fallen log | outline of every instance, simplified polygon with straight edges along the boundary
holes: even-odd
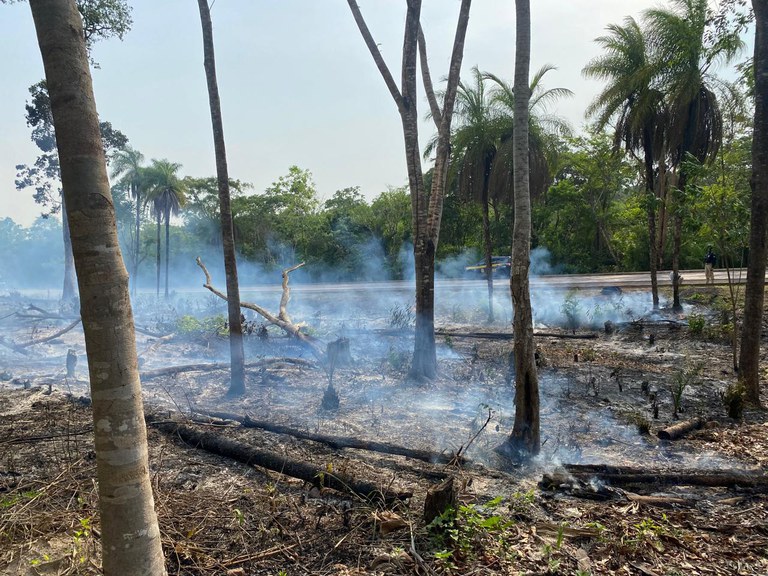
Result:
[[[229,370],[232,365],[228,362],[220,362],[218,363],[204,363],[183,365],[167,367],[153,370],[142,371],[140,375],[142,382],[165,376],[172,376],[184,372],[198,371],[199,372],[221,370]],[[244,364],[246,368],[262,367],[282,363],[291,364],[303,367],[312,368],[317,367],[314,362],[298,358],[272,358]]]
[[[243,427],[260,429],[270,432],[287,435],[300,439],[313,441],[324,444],[334,449],[350,448],[402,456],[427,462],[447,464],[455,460],[455,454],[438,453],[426,450],[413,449],[385,442],[371,441],[350,437],[343,437],[312,433],[287,426],[259,420],[255,420],[247,415],[240,415],[225,412],[198,410],[197,413],[206,416],[239,422]]]
[[[674,471],[652,470],[604,465],[583,465],[567,464],[563,467],[571,476],[588,483],[590,479],[596,479],[615,486],[621,486],[643,484],[656,486],[663,485],[685,485],[710,487],[749,488],[761,492],[768,492],[768,475],[735,470],[684,470]]]
[[[311,464],[290,459],[276,453],[257,449],[240,442],[233,441],[211,432],[201,432],[189,426],[177,422],[164,420],[152,415],[148,415],[144,417],[150,426],[167,434],[175,436],[193,447],[250,465],[262,467],[276,472],[302,480],[319,488],[330,488],[342,492],[352,493],[369,500],[390,502],[406,500],[412,497],[413,492],[394,492],[381,488],[373,483],[342,476]]]
[[[48,336],[18,344],[16,345],[22,348],[25,348],[52,340],[68,332],[77,326],[82,320],[78,317],[77,319],[65,327]]]
[[[488,339],[497,340],[512,340],[514,335],[510,332],[454,332],[443,330],[435,330],[435,336],[446,336],[462,338]],[[534,332],[534,337],[549,337],[569,339],[598,339],[597,333],[577,334],[572,334],[552,332]],[[396,334],[399,332],[388,330],[392,334]],[[387,333],[387,331],[379,331],[382,333]]]
[[[681,438],[690,432],[701,429],[704,424],[704,420],[700,418],[693,419],[677,423],[666,428],[658,430],[657,437],[663,440],[675,440]]]

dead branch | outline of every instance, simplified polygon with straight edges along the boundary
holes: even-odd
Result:
[[[282,294],[279,309],[278,317],[286,323],[293,324],[287,312],[287,305],[290,299],[289,277],[289,273],[305,265],[305,261],[292,267],[282,270]]]
[[[307,344],[315,356],[319,359],[323,359],[323,352],[315,339],[301,332],[301,327],[273,315],[265,309],[255,304],[241,301],[239,306],[255,311],[271,323],[279,327],[289,334]],[[195,261],[205,274],[206,281],[203,286],[220,298],[227,301],[227,296],[212,285],[210,274],[199,256]]]
[[[675,440],[681,438],[690,432],[701,429],[705,422],[700,418],[693,419],[677,423],[666,428],[658,430],[657,437],[663,440]]]
[[[364,440],[351,437],[332,436],[307,432],[290,427],[265,421],[255,420],[247,415],[241,415],[224,412],[200,410],[198,413],[206,416],[235,421],[248,428],[255,428],[267,431],[321,443],[335,449],[350,448],[403,456],[431,463],[450,463],[457,457],[451,454],[438,453],[426,450],[413,449],[389,443]],[[463,458],[459,457],[463,463]]]
[[[142,371],[140,375],[142,382],[165,376],[172,376],[184,372],[203,372],[219,370],[229,370],[232,365],[228,362],[222,362],[218,363],[203,363],[174,366],[152,370]],[[312,368],[316,367],[315,363],[310,361],[298,358],[289,358],[272,358],[261,360],[256,362],[246,363],[246,368],[252,368],[284,363],[305,367]]]
[[[488,339],[497,340],[511,340],[515,336],[510,332],[454,332],[443,330],[435,330],[435,336],[446,336],[462,338]],[[549,337],[569,339],[598,339],[597,333],[579,334],[573,334],[546,332],[535,332],[533,337]],[[378,332],[386,334],[390,332],[393,334],[400,333],[392,330],[381,330]]]
[[[307,463],[289,459],[277,453],[256,449],[242,443],[233,441],[211,432],[200,432],[189,426],[179,423],[160,419],[148,414],[145,419],[153,427],[167,434],[176,436],[184,442],[196,448],[250,465],[263,467],[276,472],[302,480],[319,488],[325,487],[344,492],[350,492],[370,500],[382,500],[389,502],[409,499],[413,492],[392,492],[384,490],[372,483],[330,473],[324,468]]]
[[[78,317],[75,321],[58,331],[48,336],[22,343],[16,345],[21,348],[25,348],[30,347],[34,345],[43,343],[54,339],[62,335],[71,330],[78,325],[82,320]]]
[[[706,487],[751,488],[761,492],[768,492],[768,475],[732,470],[695,470],[661,471],[605,465],[585,465],[567,464],[563,467],[572,477],[582,480],[598,479],[616,486],[639,484],[645,484],[653,486],[666,485],[679,485],[702,486]]]

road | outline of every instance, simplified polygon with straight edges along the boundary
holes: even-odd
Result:
[[[628,273],[550,275],[532,277],[530,283],[533,290],[537,288],[582,289],[592,289],[613,286],[624,288],[650,289],[650,272],[634,272]],[[291,291],[296,292],[335,292],[339,291],[374,290],[384,293],[413,290],[413,280],[408,281],[393,281],[350,283],[304,284],[291,284]],[[450,290],[472,288],[478,288],[485,285],[485,280],[449,279],[437,279],[436,288]],[[703,270],[680,270],[684,286],[705,286],[705,276]],[[280,291],[280,285],[271,285],[249,286],[241,287],[241,292],[250,293],[267,293]],[[658,278],[660,288],[671,287],[670,270],[659,271]],[[726,270],[714,270],[715,285],[727,285],[728,281]],[[734,282],[743,284],[746,279],[746,269],[731,270],[731,276]],[[509,282],[507,278],[495,278],[494,285],[501,286]]]

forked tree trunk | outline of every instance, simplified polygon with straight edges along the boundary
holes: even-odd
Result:
[[[514,89],[515,93],[513,135],[514,203],[515,210],[513,236],[511,280],[510,280],[514,311],[513,329],[514,333],[515,405],[515,418],[512,433],[500,448],[500,452],[516,458],[537,455],[540,450],[540,422],[538,377],[536,369],[529,281],[531,226],[530,186],[529,181],[529,105],[530,96],[529,79],[530,55],[530,0],[516,0],[516,47]]]
[[[61,209],[62,219],[62,227],[64,251],[64,274],[62,296],[62,302],[69,303],[73,301],[77,296],[77,279],[75,269],[74,260],[70,235],[69,223],[66,211],[66,202],[62,194],[62,205]]]
[[[72,244],[81,300],[81,311],[90,375],[101,526],[103,573],[108,576],[165,575],[164,560],[150,482],[146,437],[127,272],[119,248],[113,202],[111,197],[80,16],[74,0],[30,0],[51,101],[66,208],[72,233]]]
[[[745,387],[747,401],[758,405],[760,401],[760,385],[759,368],[765,284],[766,260],[768,253],[766,246],[766,223],[768,219],[768,8],[764,0],[752,0],[755,17],[756,34],[754,56],[755,86],[755,111],[752,148],[751,211],[749,254],[739,368],[739,377]]]
[[[398,108],[402,123],[412,208],[416,296],[415,344],[410,376],[416,380],[433,379],[437,374],[437,366],[434,329],[434,259],[437,248],[450,150],[450,127],[458,82],[471,0],[462,0],[453,48],[442,110],[438,107],[426,64],[426,58],[421,59],[424,82],[433,117],[438,129],[438,138],[430,197],[425,192],[418,137],[418,123],[416,79],[416,63],[419,40],[421,0],[408,1],[403,46],[401,88],[398,88],[364,20],[355,0],[348,0],[349,7],[370,52]]]
[[[216,75],[213,34],[208,0],[198,0],[202,28],[204,49],[204,59],[215,149],[219,202],[226,280],[231,365],[229,395],[244,395],[245,389],[244,355],[240,305],[240,298],[230,197],[228,170],[221,108]]]

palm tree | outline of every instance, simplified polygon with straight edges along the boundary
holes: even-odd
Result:
[[[679,172],[677,189],[685,192],[686,176],[682,164],[688,154],[701,163],[711,162],[717,155],[722,140],[723,128],[722,115],[715,90],[724,85],[709,73],[713,64],[730,62],[740,51],[742,43],[736,31],[719,36],[716,42],[710,44],[705,39],[705,32],[711,16],[706,0],[672,0],[673,9],[648,9],[644,14],[648,37],[653,50],[659,84],[664,92],[670,116],[668,137],[671,166]],[[683,213],[684,194],[678,193],[674,220],[675,224],[673,240],[673,309],[680,310],[679,285],[679,259]]]
[[[625,151],[634,155],[642,151],[648,216],[650,273],[651,277],[653,308],[657,309],[659,305],[657,274],[659,258],[659,246],[656,229],[656,207],[659,195],[655,190],[655,173],[654,166],[664,155],[664,130],[666,118],[662,93],[652,87],[654,70],[650,60],[648,43],[638,23],[633,18],[627,17],[623,26],[614,24],[607,27],[608,34],[595,40],[603,49],[605,53],[589,62],[582,71],[586,77],[598,79],[606,83],[604,88],[587,109],[587,117],[595,117],[596,130],[601,130],[614,121],[614,146],[617,151],[623,147]]]
[[[156,218],[157,224],[157,293],[159,297],[160,281],[160,230],[161,220],[165,221],[165,297],[169,297],[169,268],[170,216],[178,214],[186,202],[185,192],[187,188],[177,174],[182,165],[164,160],[153,160],[148,172],[148,180],[147,201],[152,201],[152,211]]]
[[[143,154],[129,146],[125,147],[112,155],[112,178],[119,178],[118,184],[127,187],[131,196],[136,202],[135,236],[134,255],[132,265],[132,282],[133,294],[135,295],[137,287],[138,269],[140,246],[140,234],[141,214],[143,206],[141,197],[146,178],[145,169],[142,165],[144,158]]]

